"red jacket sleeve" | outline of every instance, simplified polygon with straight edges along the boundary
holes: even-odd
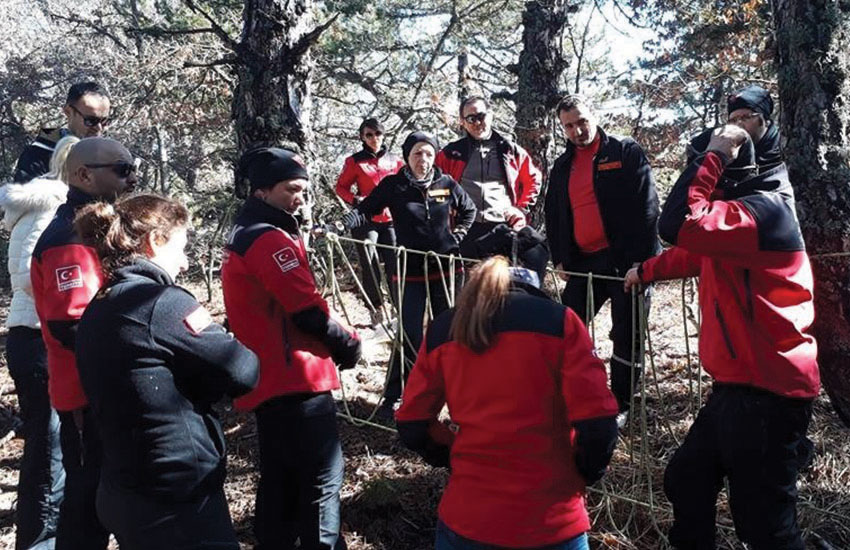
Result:
[[[347,157],[344,163],[343,169],[338,178],[335,189],[338,196],[339,196],[348,204],[354,204],[355,195],[351,191],[351,187],[356,183],[357,173],[357,165],[352,157]]]
[[[663,251],[660,255],[650,258],[642,263],[641,276],[641,281],[645,283],[662,280],[677,279],[699,276],[702,257],[678,246],[674,246]]]
[[[523,209],[529,209],[536,203],[542,186],[543,176],[540,170],[535,166],[531,157],[523,148],[517,146],[518,151],[519,173],[515,188],[516,198],[516,206]]]
[[[446,401],[445,383],[442,373],[434,363],[429,361],[429,355],[426,349],[426,341],[424,338],[415,363],[411,371],[403,393],[402,404],[396,413],[397,421],[420,420],[436,420]]]
[[[616,415],[618,411],[617,401],[608,387],[607,376],[603,361],[597,356],[586,328],[575,312],[568,308],[565,316],[563,361],[561,367],[561,392],[565,403],[569,421],[574,422],[582,420]]]

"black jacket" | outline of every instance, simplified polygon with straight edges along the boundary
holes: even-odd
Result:
[[[51,157],[55,148],[56,143],[63,137],[70,134],[67,129],[42,129],[32,144],[26,147],[20,156],[17,163],[13,179],[17,183],[24,183],[49,172],[49,166]]]
[[[397,244],[413,250],[432,251],[441,254],[457,254],[459,250],[458,242],[464,236],[475,219],[476,209],[471,197],[451,177],[442,173],[439,168],[434,167],[435,174],[432,183],[422,191],[410,182],[403,169],[396,174],[387,177],[356,207],[361,225],[388,206],[394,222]],[[407,273],[411,275],[421,275],[423,255],[411,254],[408,258]]]
[[[661,250],[656,227],[659,211],[659,203],[648,160],[639,145],[631,138],[608,135],[600,127],[599,132],[601,140],[599,150],[594,159],[594,189],[611,255],[616,267],[623,273],[634,263],[642,261],[657,254]],[[550,174],[545,205],[545,220],[547,237],[554,265],[562,264],[563,268],[569,270],[581,253],[574,239],[573,215],[567,186],[576,146],[569,142],[566,150],[555,162]]]
[[[170,501],[187,500],[220,488],[225,474],[224,435],[211,406],[225,395],[238,396],[251,390],[258,381],[258,361],[255,355],[210,319],[209,315],[188,291],[174,284],[163,270],[149,261],[140,259],[131,265],[118,269],[89,305],[79,323],[76,349],[81,379],[96,418],[103,445],[103,463],[101,475],[118,487]]]

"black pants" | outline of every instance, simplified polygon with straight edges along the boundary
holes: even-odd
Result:
[[[99,521],[96,511],[96,496],[102,458],[102,446],[91,409],[86,407],[75,411],[60,412],[60,435],[66,479],[64,500],[61,506],[57,536],[56,550],[103,550],[107,548],[109,534]]]
[[[803,550],[804,545],[796,518],[796,481],[799,469],[808,459],[809,443],[805,436],[812,412],[812,401],[787,398],[751,387],[716,384],[707,402],[700,411],[684,442],[674,455],[666,469],[664,482],[665,492],[673,505],[674,523],[670,533],[670,541],[678,550],[711,550],[715,548],[715,527],[716,499],[726,477],[729,483],[729,500],[737,536],[754,550]]]
[[[102,521],[115,535],[121,550],[147,550],[151,549],[174,550],[240,550],[230,516],[227,502],[222,488],[187,502],[174,502],[151,498],[128,490],[115,487],[106,480],[102,480],[97,491],[97,512]]]
[[[54,546],[60,507],[64,492],[65,480],[60,443],[60,425],[58,416],[50,403],[48,392],[47,354],[40,330],[21,326],[9,328],[6,344],[6,354],[9,371],[14,381],[23,423],[22,432],[25,441],[18,482],[16,521],[16,549],[52,550]]]
[[[427,309],[427,301],[429,292],[431,311],[435,317],[450,307],[442,277],[434,280],[427,281],[413,281],[409,280],[405,282],[401,313],[402,327],[404,331],[403,345],[405,363],[414,362],[422,342],[424,330],[424,319]],[[384,396],[385,403],[392,404],[401,397],[402,385],[401,367],[402,363],[401,353],[397,349],[393,355],[389,367],[390,371],[388,383]],[[456,292],[460,291],[459,278],[456,282]],[[405,381],[409,373],[408,368],[404,374]],[[448,277],[445,286],[449,287]]]
[[[341,531],[339,492],[343,481],[344,463],[336,419],[336,406],[330,393],[318,394],[283,396],[268,401],[256,409],[260,457],[260,477],[256,500],[255,534],[258,542],[255,550],[288,550],[296,548],[296,540],[300,539],[300,550],[344,550],[346,546]]]
[[[613,355],[610,363],[611,379],[611,389],[617,400],[621,411],[628,410],[631,398],[642,374],[642,364],[643,358],[638,356],[641,337],[639,319],[633,309],[631,294],[624,292],[622,280],[593,279],[592,286],[594,309],[588,317],[587,312],[588,283],[587,278],[582,276],[571,276],[562,294],[562,302],[573,310],[584,321],[595,316],[609,298],[611,306],[612,327],[610,337],[613,343]],[[569,271],[586,273],[591,272],[596,275],[622,276],[619,270],[615,268],[606,250],[599,253],[585,256],[568,266]],[[651,288],[647,287],[644,293],[645,312],[649,314]],[[633,350],[637,361],[632,365]]]
[[[390,291],[390,301],[395,304],[396,296],[393,283],[396,267],[396,255],[392,249],[357,244],[356,248],[361,270],[361,278],[366,295],[374,308],[379,309],[382,302],[381,281],[380,268],[382,262]],[[352,230],[352,238],[359,240],[391,246],[396,246],[396,241],[394,229],[392,223],[380,223],[370,222],[365,225]]]

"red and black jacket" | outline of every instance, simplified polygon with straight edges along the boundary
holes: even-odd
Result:
[[[87,402],[76,366],[75,349],[77,325],[85,309],[102,284],[103,278],[100,262],[94,249],[83,244],[73,226],[76,210],[87,203],[94,202],[97,198],[86,194],[76,188],[70,187],[67,202],[59,207],[54,218],[42,234],[34,248],[30,275],[35,304],[47,350],[49,379],[48,388],[53,407],[60,411],[70,411],[86,406]]]
[[[632,138],[610,135],[598,128],[601,142],[593,163],[593,186],[610,252],[617,269],[623,273],[635,263],[656,255],[660,250],[657,229],[659,203],[649,162],[640,146]],[[568,142],[566,150],[555,162],[550,173],[545,205],[545,224],[553,265],[561,264],[568,271],[582,255],[574,237],[574,222],[568,187],[575,146]]]
[[[388,152],[383,148],[377,152],[373,152],[364,147],[364,149],[346,158],[342,171],[338,178],[336,185],[336,193],[348,204],[354,206],[371,193],[381,180],[390,175],[397,173],[405,163],[400,158]],[[384,208],[382,212],[372,217],[372,221],[378,223],[392,223],[392,218],[388,210]],[[356,185],[356,193],[351,190]]]
[[[586,485],[602,477],[615,445],[617,402],[608,388],[604,364],[596,355],[585,326],[573,311],[552,301],[535,289],[513,289],[493,323],[497,337],[489,349],[479,355],[452,340],[449,332],[455,310],[444,312],[431,323],[410,375],[396,419],[403,442],[435,465],[448,465],[450,453],[451,475],[439,506],[439,518],[454,531],[467,538],[500,547],[538,547],[564,541],[590,529],[583,498]],[[450,411],[453,430],[436,421],[445,403]]]
[[[679,178],[665,203],[659,226],[660,235],[675,246],[641,264],[641,280],[646,281],[699,276],[700,305],[703,319],[700,337],[700,355],[706,369],[718,382],[754,386],[786,397],[813,398],[820,392],[816,341],[809,331],[814,321],[813,275],[794,208],[793,194],[784,164],[724,191],[715,189],[729,160],[717,153],[709,152],[696,158]]]
[[[536,203],[543,181],[542,173],[534,164],[530,156],[524,148],[493,131],[491,139],[496,140],[497,148],[513,205],[523,210],[527,211]],[[467,136],[445,146],[436,156],[435,165],[459,183],[469,159],[472,139]]]
[[[334,363],[343,368],[353,367],[360,355],[360,342],[356,335],[330,316],[328,305],[317,289],[308,263],[305,246],[298,232],[297,222],[293,216],[254,197],[249,197],[237,217],[226,246],[221,273],[225,306],[230,327],[238,339],[258,355],[260,362],[260,380],[256,389],[234,402],[238,409],[251,410],[271,398],[282,395],[326,392],[340,387]]]

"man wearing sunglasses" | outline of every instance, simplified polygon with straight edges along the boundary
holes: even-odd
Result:
[[[25,149],[19,158],[13,180],[18,183],[24,183],[49,172],[49,161],[57,141],[68,134],[81,138],[100,136],[110,122],[110,100],[104,87],[96,82],[79,82],[70,87],[63,110],[66,118],[66,128],[43,128],[34,142]]]
[[[107,549],[108,534],[98,521],[95,509],[95,496],[100,472],[101,454],[100,439],[92,423],[92,415],[77,372],[75,357],[75,342],[77,325],[83,312],[103,282],[100,264],[95,251],[82,243],[73,226],[76,211],[84,205],[96,201],[112,202],[125,192],[130,192],[136,183],[135,164],[129,151],[117,141],[100,137],[89,137],[75,144],[69,153],[66,165],[69,188],[67,201],[59,207],[54,218],[39,238],[32,255],[31,278],[33,297],[47,351],[48,373],[48,388],[51,404],[58,412],[60,420],[60,441],[66,478],[64,501],[61,505],[55,548]]]

